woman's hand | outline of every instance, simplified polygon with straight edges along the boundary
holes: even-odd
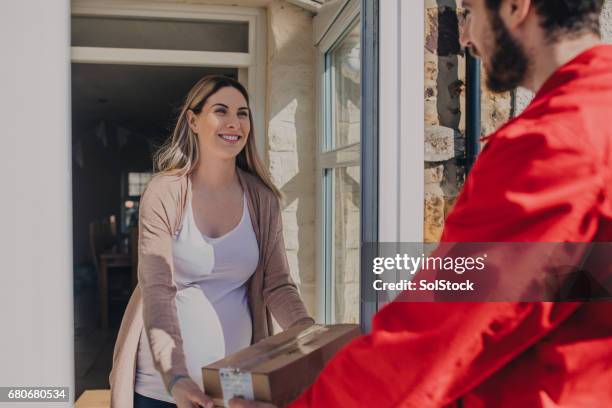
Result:
[[[194,381],[189,378],[182,378],[176,382],[172,388],[172,395],[178,408],[194,408],[198,407],[209,408],[214,408],[213,400],[204,394]]]

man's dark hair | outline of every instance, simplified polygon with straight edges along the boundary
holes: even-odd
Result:
[[[541,25],[551,39],[555,39],[561,36],[589,33],[600,35],[600,23],[599,18],[603,6],[604,0],[531,0],[540,18]],[[497,12],[503,0],[486,0],[487,7],[494,12]]]

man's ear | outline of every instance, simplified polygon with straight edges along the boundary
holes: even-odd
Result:
[[[500,8],[500,16],[505,23],[508,29],[512,31],[522,25],[526,21],[532,6],[531,0],[504,0]]]

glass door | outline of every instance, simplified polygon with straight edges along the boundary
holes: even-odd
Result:
[[[319,158],[320,191],[321,209],[319,221],[322,225],[322,262],[323,302],[326,323],[360,323],[360,277],[361,157],[361,27],[358,13],[351,19],[345,19],[341,28],[335,27],[338,34],[334,41],[327,41],[332,45],[321,54],[324,66],[321,83],[321,93],[323,101]]]

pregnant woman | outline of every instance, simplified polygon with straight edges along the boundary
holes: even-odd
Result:
[[[312,322],[290,277],[283,240],[279,192],[271,182],[257,155],[247,91],[235,80],[219,76],[207,76],[200,80],[188,94],[171,138],[155,156],[156,172],[142,197],[139,217],[138,284],[125,311],[115,348],[111,376],[111,403],[114,408],[137,407],[212,407],[212,400],[202,392],[201,367],[273,334],[270,312],[283,328]]]

